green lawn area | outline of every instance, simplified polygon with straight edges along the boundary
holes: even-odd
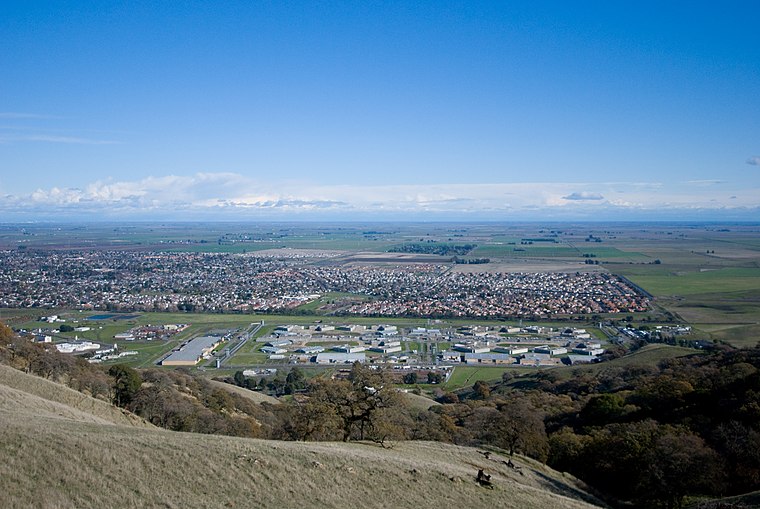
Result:
[[[561,379],[568,379],[574,376],[579,372],[586,372],[595,373],[617,367],[646,366],[654,366],[663,360],[689,355],[699,354],[703,352],[698,350],[661,344],[649,344],[629,355],[603,363],[561,367],[552,369],[552,373],[556,375]]]
[[[753,347],[760,344],[760,324],[739,325],[716,329],[709,333],[709,337],[714,340],[723,341],[737,348]],[[694,330],[704,330],[704,326],[700,325]]]
[[[261,364],[265,363],[268,359],[268,355],[263,353],[247,352],[248,353],[237,352],[226,364],[237,366],[241,366],[251,364]]]
[[[155,361],[170,351],[180,343],[176,340],[166,341],[161,341],[156,340],[149,342],[144,341],[126,342],[119,342],[119,352],[132,351],[137,351],[139,355],[128,356],[113,360],[106,361],[101,364],[106,366],[114,364],[125,364],[134,367],[146,368],[154,366]]]
[[[442,386],[448,390],[452,390],[472,386],[476,381],[480,380],[490,382],[501,380],[502,374],[509,368],[501,367],[484,367],[456,366],[451,376],[447,382]]]
[[[721,268],[721,269],[693,272],[678,273],[671,272],[647,275],[628,275],[629,279],[654,295],[659,296],[682,295],[681,296],[714,293],[724,293],[754,290],[760,291],[760,269],[752,268]]]

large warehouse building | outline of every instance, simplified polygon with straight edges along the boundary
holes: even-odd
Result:
[[[193,339],[179,350],[174,352],[163,360],[160,364],[170,366],[192,366],[197,364],[203,357],[211,352],[221,341],[221,337],[208,336],[204,336]]]

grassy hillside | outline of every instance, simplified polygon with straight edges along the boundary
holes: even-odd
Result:
[[[389,449],[366,443],[280,442],[174,432],[136,426],[131,417],[123,421],[103,411],[101,402],[76,400],[67,388],[25,375],[0,366],[0,427],[4,434],[0,446],[0,484],[5,508],[129,507],[386,507],[390,505],[409,507],[481,507],[530,508],[559,507],[576,508],[593,507],[580,499],[594,500],[580,489],[576,480],[525,458],[515,459],[523,467],[520,473],[500,463],[505,458],[494,453],[489,460],[475,449],[427,442],[402,442]],[[473,479],[480,468],[493,475],[494,489],[481,488]]]
[[[100,400],[92,398],[67,387],[39,377],[27,374],[5,365],[0,364],[0,409],[9,409],[21,414],[32,416],[63,417],[74,420],[104,424],[154,428],[151,424],[127,411]]]
[[[760,507],[760,491],[754,492],[738,496],[724,498],[712,500],[701,500],[688,505],[688,509],[750,509]]]
[[[232,393],[238,394],[256,403],[269,402],[267,403],[278,404],[281,402],[277,398],[255,391],[233,385],[227,383],[214,380],[208,380],[215,387],[221,388]]]
[[[427,397],[420,395],[415,394],[411,392],[406,392],[408,393],[403,393],[403,397],[404,397],[408,405],[414,408],[425,410],[429,409],[436,406],[440,405],[439,403]]]

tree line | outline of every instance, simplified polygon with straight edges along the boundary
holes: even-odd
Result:
[[[467,254],[478,246],[475,244],[467,244],[459,245],[440,243],[429,241],[426,243],[412,243],[404,244],[390,248],[387,252],[425,254],[430,254],[446,256],[447,255],[453,255],[462,256]]]

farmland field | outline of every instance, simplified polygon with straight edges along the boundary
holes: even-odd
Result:
[[[447,270],[470,273],[604,271],[624,276],[654,296],[650,314],[653,320],[673,319],[694,325],[695,335],[741,345],[753,344],[760,331],[760,230],[759,224],[613,223],[540,224],[536,223],[324,223],[174,223],[162,224],[0,225],[0,249],[57,251],[68,250],[155,251],[255,254],[306,260],[310,263],[354,270],[369,266],[391,267],[398,263],[413,265],[427,261],[443,265],[450,264],[450,257],[419,255],[413,256],[387,252],[396,245],[476,245],[465,258],[488,258],[490,263],[450,265]],[[149,313],[123,323],[107,320],[77,337],[101,341],[135,324],[179,322],[188,318],[186,314]],[[328,314],[362,296],[332,291],[301,305],[299,313]],[[254,316],[245,315],[194,315],[194,332],[217,323],[247,325]],[[14,326],[32,326],[36,311],[0,311],[0,319],[10,318]],[[315,320],[313,316],[279,318],[272,316],[269,323],[304,323]],[[424,325],[421,319],[384,319],[389,323]],[[374,320],[355,317],[355,323],[366,323]]]

